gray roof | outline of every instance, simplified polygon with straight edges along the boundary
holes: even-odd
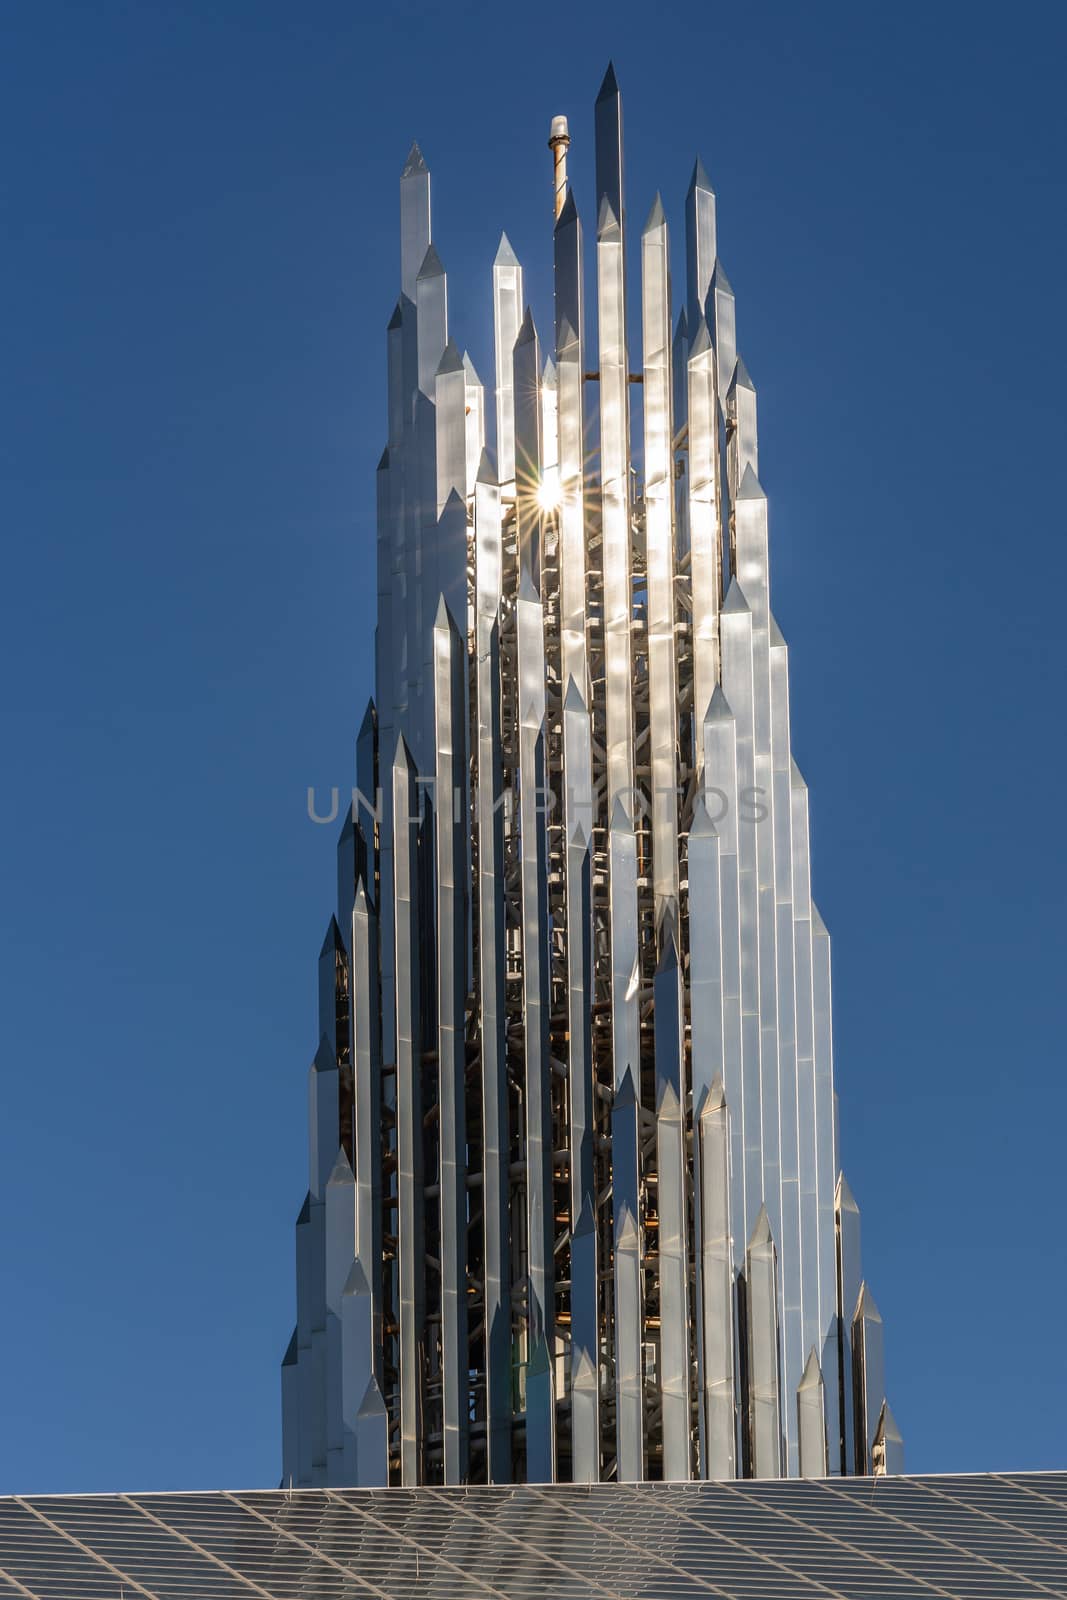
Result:
[[[225,1600],[376,1596],[394,1600],[495,1597],[499,1600],[666,1600],[670,1597],[717,1596],[740,1600],[946,1596],[953,1600],[1007,1600],[1067,1593],[1067,1473],[665,1484],[227,1492],[0,1498],[0,1594],[60,1600],[133,1600],[133,1596]]]

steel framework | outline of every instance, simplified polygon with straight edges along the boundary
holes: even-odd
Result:
[[[388,443],[379,465],[377,687],[358,739],[358,786],[340,839],[338,907],[320,956],[320,1045],[310,1072],[310,1189],[297,1223],[297,1326],[283,1366],[283,1481],[301,1487],[808,1476],[901,1470],[901,1442],[883,1393],[880,1317],[859,1270],[859,1212],[838,1167],[833,1086],[829,938],[810,896],[808,790],[790,754],[788,651],[769,606],[767,501],[759,480],[755,389],[737,350],[734,296],[718,258],[715,195],[698,160],[685,203],[686,304],[673,324],[668,223],[658,195],[639,239],[641,361],[630,370],[621,96],[610,66],[595,106],[597,359],[594,370],[584,311],[584,232],[566,176],[567,120],[553,119],[555,346],[547,361],[523,293],[523,270],[505,236],[491,269],[496,366],[493,401],[449,334],[446,273],[430,237],[430,175],[416,145],[401,175],[401,295],[388,326]]]

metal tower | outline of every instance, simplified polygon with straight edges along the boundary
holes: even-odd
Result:
[[[884,1397],[880,1318],[859,1270],[859,1213],[838,1167],[833,1084],[829,937],[810,895],[808,789],[790,754],[788,651],[769,606],[767,500],[759,483],[755,389],[737,350],[734,295],[717,254],[715,195],[699,160],[686,199],[686,302],[672,325],[668,224],[657,196],[640,237],[641,358],[630,361],[621,97],[610,66],[595,106],[597,356],[586,328],[584,233],[567,180],[567,119],[553,120],[555,321],[547,360],[523,292],[523,270],[504,236],[491,270],[496,366],[491,397],[449,333],[446,272],[430,238],[430,174],[416,145],[401,175],[401,294],[388,328],[388,442],[379,464],[376,692],[358,738],[358,787],[340,839],[338,905],[320,957],[320,1045],[310,1072],[310,1189],[297,1223],[297,1326],[283,1366],[284,1481],[297,1485],[717,1478],[901,1471],[901,1441]]]

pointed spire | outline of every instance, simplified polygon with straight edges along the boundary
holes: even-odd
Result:
[[[542,375],[542,387],[547,388],[556,388],[558,383],[556,366],[551,356],[547,356]]]
[[[738,356],[731,382],[731,389],[743,388],[755,393],[755,387],[743,358]]]
[[[821,1388],[823,1383],[822,1373],[816,1349],[813,1344],[809,1353],[798,1388],[800,1392]]]
[[[338,1064],[334,1048],[330,1042],[324,1034],[321,1038],[312,1063],[312,1070],[319,1073],[326,1072],[336,1072]]]
[[[691,360],[706,353],[712,347],[712,343],[706,319],[703,313],[699,313],[696,319],[695,327],[689,345],[689,359]]]
[[[717,1073],[713,1079],[709,1088],[706,1093],[700,1114],[704,1115],[713,1113],[724,1109],[726,1105],[726,1099],[724,1081],[721,1073]]]
[[[835,1202],[837,1209],[843,1212],[847,1211],[859,1214],[859,1209],[843,1171],[838,1174]]]
[[[597,229],[597,240],[615,240],[621,238],[618,218],[607,194],[603,194],[599,203]]]
[[[710,286],[710,293],[719,292],[733,297],[733,291],[720,259],[716,258],[715,266],[713,270]]]
[[[361,1418],[386,1415],[386,1406],[376,1379],[373,1375],[368,1384],[357,1415]]]
[[[462,357],[462,364],[466,379],[468,388],[481,386],[481,380],[478,374],[471,358],[468,352],[464,351]]]
[[[387,446],[383,451],[377,465],[376,472],[382,472],[388,470],[389,464],[389,450]]]
[[[685,307],[682,307],[679,312],[675,328],[674,338],[676,342],[680,340],[688,340],[688,320]]]
[[[791,755],[790,762],[790,774],[791,788],[796,789],[806,789],[806,782],[794,758]]]
[[[306,1194],[295,1225],[300,1226],[310,1223],[310,1211],[311,1199],[310,1190]]]
[[[693,813],[690,829],[690,836],[700,838],[708,837],[713,838],[718,836],[718,827],[711,817],[704,792],[699,792],[694,800]]]
[[[766,497],[750,461],[746,465],[740,486],[735,496],[735,503],[740,501],[765,499]]]
[[[445,270],[435,246],[431,243],[427,249],[417,274],[417,282],[445,275]]]
[[[531,308],[527,305],[519,333],[516,340],[516,348],[527,344],[537,339],[536,329],[533,318]]]
[[[502,232],[493,265],[504,267],[518,267],[520,264],[506,233]]]
[[[734,716],[721,684],[716,684],[705,717],[704,721],[721,721],[732,720]]]
[[[496,487],[498,483],[498,477],[495,462],[491,452],[487,447],[482,450],[480,458],[476,481],[480,484]]]
[[[584,713],[587,709],[585,699],[573,675],[569,675],[563,706],[564,711]]]
[[[812,928],[814,936],[819,936],[828,937],[828,930],[820,913],[813,901],[811,910]]]
[[[647,219],[643,229],[643,236],[666,224],[665,214],[660,193],[657,191]]]
[[[688,190],[689,194],[698,189],[708,193],[715,194],[707,174],[701,158],[697,154]]]
[[[609,60],[608,66],[597,97],[598,104],[613,97],[617,97],[620,92],[614,69],[613,62]]]
[[[860,1289],[852,1319],[853,1323],[860,1320],[875,1323],[881,1323],[882,1319],[872,1294],[865,1280],[861,1284]]]
[[[463,360],[455,341],[450,337],[445,347],[437,368],[437,375],[441,375],[463,371]]]
[[[624,805],[621,796],[617,795],[611,812],[610,831],[632,832],[632,823]]]
[[[443,593],[439,597],[439,601],[434,622],[434,631],[450,632],[455,630],[455,625]]]
[[[331,950],[336,953],[342,952],[346,949],[337,920],[335,916],[331,916],[320,952],[320,960]]]
[[[401,180],[427,173],[428,168],[420,148],[417,142],[412,142],[401,176]]]
[[[769,642],[771,648],[786,648],[786,641],[783,635],[772,612],[769,617]]]
[[[328,1180],[329,1184],[338,1184],[353,1185],[355,1181],[354,1175],[345,1150],[342,1146],[339,1150]]]
[[[572,1231],[572,1237],[577,1238],[590,1236],[595,1230],[595,1217],[590,1195],[587,1191],[583,1196],[578,1219]]]
[[[371,1293],[370,1285],[363,1267],[358,1257],[353,1262],[346,1279],[342,1293],[346,1296],[354,1296],[367,1295]]]
[[[751,609],[735,576],[731,581],[720,615],[727,615],[748,613]]]
[[[614,1095],[614,1109],[620,1111],[637,1105],[637,1099],[631,1067],[627,1066],[622,1080]]]
[[[283,1368],[296,1365],[298,1361],[298,1335],[297,1330],[295,1327],[287,1347],[282,1363]]]
[[[403,321],[403,314],[402,310],[403,296],[397,302],[393,312],[387,325],[387,332],[391,332],[401,328]]]
[[[747,1247],[749,1251],[763,1248],[774,1243],[769,1216],[765,1204],[762,1203],[750,1236]]]
[[[558,218],[555,224],[555,232],[558,233],[577,222],[578,216],[572,187],[568,186],[566,196]]]

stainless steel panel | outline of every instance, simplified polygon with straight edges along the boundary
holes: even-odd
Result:
[[[499,624],[501,589],[501,508],[496,473],[489,455],[483,452],[475,492],[476,600],[477,815],[478,845],[477,894],[483,1157],[484,1291],[487,1338],[486,1404],[488,1435],[488,1475],[491,1483],[511,1480],[511,1339],[508,1261],[508,1130],[505,1025],[505,910],[504,906]]]
[[[442,597],[434,629],[436,736],[436,761],[434,807],[436,855],[437,1048],[439,1077],[439,1180],[444,1482],[463,1483],[469,1468],[469,1344],[467,1272],[466,1017],[468,928],[467,875],[468,870],[466,721],[467,656],[465,643]]]
[[[728,1479],[736,1475],[736,1443],[734,1275],[730,1229],[730,1170],[728,1110],[721,1077],[716,1077],[700,1103],[694,1101],[695,1151],[699,1150],[699,1175],[696,1214],[699,1220],[698,1281],[700,1285],[699,1321],[701,1336],[701,1478]]]
[[[437,516],[441,514],[452,492],[465,499],[467,492],[467,376],[462,357],[454,341],[448,339],[435,374],[434,389],[436,437]]]
[[[800,1477],[819,1478],[828,1475],[828,1457],[823,1378],[814,1346],[810,1351],[797,1392],[798,1467]]]
[[[419,924],[418,799],[415,767],[403,737],[399,738],[392,768],[392,814],[393,818],[397,1058],[396,1062],[398,1283],[400,1322],[400,1458],[402,1483],[411,1486],[422,1479],[421,1404],[420,1376],[424,1335],[423,1114],[422,1073],[423,1047]]]
[[[447,275],[435,247],[430,243],[419,269],[416,284],[415,301],[417,312],[418,370],[419,388],[429,400],[434,401],[437,370],[448,341],[447,298]]]
[[[687,1145],[684,1106],[684,1013],[680,969],[673,925],[666,921],[654,986],[658,1248],[660,1316],[659,1378],[662,1410],[663,1470],[664,1479],[688,1479],[691,1475],[691,1433],[689,1276],[687,1170]]]
[[[759,899],[757,848],[758,823],[754,821],[755,762],[753,704],[753,639],[752,616],[740,586],[733,580],[724,602],[721,619],[723,689],[735,717],[738,797],[738,897],[740,936],[739,978],[742,1081],[740,1098],[735,1096],[727,1079],[727,1092],[733,1115],[740,1123],[741,1158],[739,1171],[743,1176],[741,1229],[734,1238],[747,1238],[765,1194],[762,1140],[763,1130],[761,1065]]]
[[[761,1206],[747,1247],[747,1270],[749,1419],[752,1472],[757,1479],[782,1476],[783,1464],[780,1393],[780,1363],[777,1273],[777,1257],[766,1207]]]
[[[853,1367],[851,1328],[861,1286],[861,1228],[859,1210],[843,1173],[838,1176],[835,1198],[836,1277],[836,1316],[834,1325],[838,1347],[840,1408],[839,1423],[841,1438],[841,1473],[848,1474],[863,1470],[858,1460],[854,1426]],[[862,1445],[858,1456],[862,1460]]]
[[[856,1472],[867,1474],[873,1471],[873,1448],[885,1392],[882,1318],[865,1282],[861,1287],[851,1325],[855,1421]]]
[[[431,223],[430,190],[430,174],[418,145],[413,142],[401,175],[400,188],[401,276],[403,293],[414,301],[417,276],[430,243]]]
[[[692,612],[693,704],[696,763],[699,772],[703,759],[703,722],[720,675],[719,613],[722,602],[722,533],[719,518],[718,404],[715,387],[715,358],[706,323],[701,315],[692,327],[688,368],[688,400],[689,486],[688,505]]]
[[[497,453],[497,468],[500,484],[510,488],[515,479],[514,394],[513,352],[521,324],[524,306],[522,269],[505,233],[501,238],[493,267],[494,335],[495,349]]]
[[[642,294],[646,576],[652,807],[653,883],[656,928],[662,940],[664,921],[679,929],[678,790],[678,752],[679,726],[675,651],[674,490],[671,354],[671,321],[668,231],[661,201],[657,195],[642,235]]]

